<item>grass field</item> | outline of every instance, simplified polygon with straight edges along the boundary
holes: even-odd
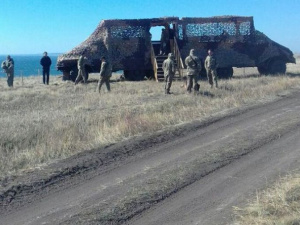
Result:
[[[300,174],[294,174],[282,178],[278,181],[271,187],[265,190],[257,192],[256,199],[250,201],[250,202],[246,207],[242,208],[235,207],[234,210],[236,218],[236,222],[235,225],[296,225],[300,224]]]
[[[200,95],[187,95],[180,81],[174,82],[171,90],[174,94],[165,96],[163,82],[158,83],[153,81],[133,82],[117,82],[113,80],[111,93],[107,93],[104,87],[100,95],[96,92],[97,80],[97,75],[92,75],[88,84],[75,86],[72,82],[64,82],[58,77],[51,77],[49,86],[42,85],[42,77],[16,78],[13,89],[7,88],[5,79],[0,80],[0,121],[1,126],[0,135],[0,177],[7,176],[36,168],[53,161],[68,157],[76,153],[114,143],[134,136],[157,131],[167,127],[195,120],[204,120],[218,113],[226,114],[228,110],[259,102],[269,101],[274,99],[277,95],[300,85],[300,69],[291,63],[288,67],[289,76],[284,75],[275,77],[267,76],[259,76],[255,68],[235,69],[235,75],[232,80],[220,80],[218,89],[211,89],[206,80],[201,82],[201,90]]]
[[[117,82],[118,76],[114,74],[111,85],[112,93],[106,93],[105,86],[100,94],[96,92],[98,75],[91,75],[89,84],[74,86],[73,82],[64,82],[58,77],[51,77],[49,86],[42,85],[42,77],[16,78],[13,89],[6,87],[6,79],[0,79],[0,125],[0,181],[5,177],[19,174],[42,167],[47,164],[87,150],[98,148],[136,136],[150,133],[196,120],[204,121],[217,115],[225,115],[236,109],[256,104],[274,100],[280,95],[286,95],[292,90],[300,87],[300,67],[296,64],[288,64],[288,75],[274,76],[259,76],[256,68],[234,69],[234,78],[230,80],[220,80],[218,89],[211,89],[206,80],[200,81],[201,86],[199,95],[187,95],[181,81],[174,82],[171,89],[173,95],[164,95],[164,82],[157,83],[153,81],[133,82]],[[288,223],[276,223],[268,217],[270,213],[268,206],[255,205],[253,204],[271,201],[277,197],[282,198],[282,193],[276,185],[272,193],[258,193],[258,200],[243,209],[235,208],[236,224],[298,224],[293,222],[298,221],[295,212],[299,212],[299,207],[290,207],[291,213],[285,213]],[[294,184],[300,177],[294,176],[281,181],[282,185],[290,186],[284,189],[286,197],[290,193],[296,196],[299,192],[299,184]],[[282,201],[285,212],[287,211],[287,203]],[[157,186],[158,191],[165,191]],[[260,220],[252,219],[253,215]],[[268,201],[262,197],[269,197]]]
[[[287,176],[282,178],[275,183],[271,185],[269,185],[270,187],[264,190],[261,190],[256,193],[256,198],[250,199],[248,205],[242,208],[238,207],[234,207],[233,211],[234,211],[235,222],[234,225],[300,225],[300,174],[299,172]],[[288,66],[289,72],[295,75],[299,74],[299,65],[294,64]],[[298,64],[299,62],[299,54],[297,57]]]

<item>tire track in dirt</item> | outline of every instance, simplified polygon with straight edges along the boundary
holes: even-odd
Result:
[[[244,206],[249,200],[254,198],[257,189],[261,189],[270,185],[281,176],[297,171],[299,173],[300,151],[300,125],[296,129],[289,132],[278,139],[258,149],[222,168],[212,173],[200,180],[185,188],[164,201],[158,204],[149,210],[127,222],[126,224],[135,225],[139,224],[148,225],[161,224],[184,225],[224,225],[233,224],[234,218],[232,215],[232,208],[235,206]]]
[[[264,127],[268,126],[274,128],[281,123],[282,128],[278,134],[279,136],[299,123],[299,92],[294,95],[267,105],[253,108],[245,111],[236,112],[234,116],[229,116],[212,120],[206,123],[198,122],[179,127],[173,130],[168,130],[151,136],[143,137],[109,147],[100,151],[96,150],[72,158],[51,166],[58,171],[59,166],[65,166],[60,170],[79,167],[75,172],[64,176],[60,176],[49,185],[41,185],[30,193],[30,188],[26,191],[15,194],[9,204],[2,204],[1,220],[0,224],[26,224],[47,224],[59,224],[64,220],[63,224],[97,224],[97,214],[104,208],[115,207],[132,188],[139,187],[142,183],[159,175],[172,171],[177,166],[189,164],[196,158],[211,156],[211,152],[228,148],[234,143],[231,138],[240,134],[245,138],[249,132],[255,133],[255,128],[261,126],[258,130],[265,133]],[[255,147],[246,149],[235,155],[220,155],[225,158],[223,163],[219,161],[219,165],[214,169],[206,165],[209,169],[197,178],[193,182],[210,172],[224,165],[258,147],[278,137],[275,129],[270,138],[255,144],[256,135],[248,135]],[[121,218],[116,218],[113,224],[119,224],[126,219],[126,215]],[[155,203],[155,200],[142,209],[146,209]],[[136,213],[132,212],[127,215],[127,219]],[[176,190],[177,191],[187,185],[183,185]]]

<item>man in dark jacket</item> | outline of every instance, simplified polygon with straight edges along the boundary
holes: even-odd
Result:
[[[43,83],[49,85],[49,79],[50,71],[50,67],[52,62],[50,58],[47,54],[47,52],[44,52],[44,56],[41,58],[40,63],[42,65],[43,69]]]

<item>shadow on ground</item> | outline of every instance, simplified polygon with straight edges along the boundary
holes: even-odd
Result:
[[[233,76],[232,79],[242,79],[253,78],[257,78],[265,75],[253,74],[247,74],[247,75]]]
[[[282,74],[272,75],[268,75],[252,74],[247,74],[249,75],[233,76],[232,79],[239,79],[254,78],[258,78],[264,76],[270,76],[274,77],[278,76],[282,76]],[[300,75],[299,73],[295,73],[289,72],[285,74],[286,76],[291,77],[299,77]]]
[[[287,73],[286,75],[290,77],[299,77],[300,75],[299,73]]]

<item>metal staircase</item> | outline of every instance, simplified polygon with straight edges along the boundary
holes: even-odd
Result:
[[[156,58],[157,66],[157,71],[156,80],[159,81],[163,81],[164,79],[164,72],[162,66],[163,66],[163,62],[166,58],[167,59],[168,56],[166,55],[158,55],[154,58]]]
[[[154,73],[155,78],[157,82],[160,81],[164,81],[164,73],[162,68],[163,62],[168,57],[168,53],[167,53],[164,55],[159,55],[160,46],[160,42],[158,41],[152,41],[152,50],[151,54],[152,62]],[[174,52],[175,60],[175,65],[177,69],[174,78],[174,80],[181,80],[182,76],[183,72],[182,74],[183,65],[180,54],[178,55],[180,52],[178,48],[178,46],[174,47],[172,50],[173,54]],[[180,61],[179,65],[177,64],[178,60],[180,60]],[[176,45],[178,44],[175,41]]]

